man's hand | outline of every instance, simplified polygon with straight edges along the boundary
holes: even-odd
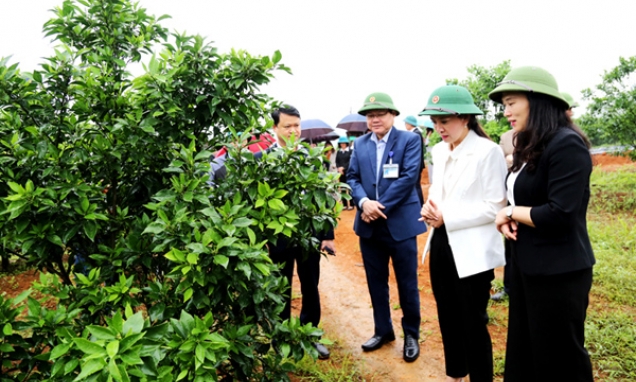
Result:
[[[377,201],[372,200],[368,200],[363,203],[362,208],[363,212],[362,217],[363,221],[368,223],[376,220],[380,218],[387,219],[385,215],[382,211],[385,207]]]
[[[321,250],[322,250],[327,253],[335,256],[336,252],[336,249],[334,240],[323,240],[321,243]]]
[[[344,167],[338,167],[337,170],[340,174],[344,175]]]

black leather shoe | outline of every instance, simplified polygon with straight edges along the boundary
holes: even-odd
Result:
[[[362,345],[363,351],[371,351],[376,350],[382,347],[386,343],[391,342],[395,340],[395,336],[393,332],[391,332],[383,336],[375,335],[370,339]]]
[[[404,342],[403,358],[407,362],[413,362],[418,358],[420,353],[420,349],[418,339],[410,335],[406,335]]]
[[[328,349],[322,344],[317,342],[318,343],[314,343],[314,347],[315,347],[319,355],[318,358],[321,360],[328,359],[330,355],[330,353]]]

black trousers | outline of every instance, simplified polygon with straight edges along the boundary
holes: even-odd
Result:
[[[461,378],[470,375],[471,382],[493,381],[493,359],[491,338],[487,326],[488,320],[487,307],[490,296],[491,282],[494,278],[494,270],[490,270],[460,279],[457,270],[452,251],[449,245],[447,233],[444,224],[439,228],[435,229],[431,243],[430,260],[430,271],[432,290],[437,303],[438,317],[444,348],[446,375],[455,378]]]
[[[585,348],[584,323],[589,299],[588,297],[592,282],[592,268],[562,274],[545,276],[529,276],[522,272],[515,264],[514,248],[511,267],[512,279],[510,293],[509,320],[504,381],[508,382],[543,381],[541,382],[560,381],[584,382],[593,381],[593,374],[589,355]]]
[[[297,272],[301,286],[302,300],[302,306],[300,316],[300,322],[303,324],[312,323],[316,328],[320,322],[321,316],[320,298],[318,289],[320,274],[320,260],[321,254],[317,251],[313,251],[307,255],[306,259],[303,259],[303,251],[297,247],[290,248],[278,248],[270,253],[270,257],[275,264],[283,264],[281,272],[288,282],[290,287],[285,296],[286,301],[285,308],[280,316],[282,320],[289,319],[291,315],[291,291],[294,263],[297,263]]]
[[[509,239],[504,239],[505,253],[505,259],[506,263],[504,267],[503,284],[504,292],[508,294],[511,286],[511,271],[510,267],[511,259],[511,243]]]

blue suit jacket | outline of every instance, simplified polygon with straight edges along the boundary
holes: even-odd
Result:
[[[401,241],[426,232],[426,225],[419,221],[421,205],[415,187],[422,187],[418,184],[421,160],[421,138],[410,132],[397,129],[393,127],[389,136],[381,164],[389,164],[389,152],[393,151],[393,164],[399,165],[399,178],[383,178],[381,173],[378,181],[376,177],[376,145],[371,139],[372,132],[356,139],[347,174],[347,182],[352,190],[352,196],[357,206],[364,197],[378,201],[385,206],[383,212],[387,217],[387,226],[394,240]],[[365,223],[361,218],[361,211],[358,209],[354,225],[354,230],[359,237],[370,238],[373,234],[375,222]],[[377,186],[379,198],[375,198]]]

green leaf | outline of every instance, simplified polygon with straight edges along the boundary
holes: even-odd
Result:
[[[96,339],[101,340],[112,340],[116,338],[116,335],[114,331],[109,328],[98,326],[93,325],[89,325],[87,328],[88,330]]]
[[[83,222],[83,229],[88,238],[92,241],[94,241],[97,231],[98,227],[96,223],[93,221],[88,220]]]
[[[275,210],[280,211],[285,209],[285,204],[279,199],[271,199],[268,201],[268,205],[271,209]]]
[[[255,263],[254,265],[263,275],[268,276],[269,276],[270,272],[269,268],[266,264],[260,263]]]
[[[56,346],[51,350],[50,355],[49,361],[52,361],[64,355],[69,351],[73,344],[74,343],[63,343]]]
[[[106,347],[106,349],[108,356],[112,358],[116,356],[119,350],[119,345],[120,345],[119,341],[111,341]]]
[[[247,227],[251,225],[253,221],[254,220],[245,217],[241,217],[236,219],[231,223],[235,226],[238,227]]]
[[[120,341],[119,347],[119,351],[120,353],[124,353],[145,336],[146,332],[141,332],[143,333],[139,333],[127,336]]]
[[[144,320],[142,312],[138,312],[124,322],[123,326],[123,330],[122,330],[124,334],[128,334],[130,331],[134,334],[140,333],[143,329],[144,324]]]
[[[3,328],[3,333],[5,336],[9,336],[13,334],[13,329],[11,323],[6,323]]]
[[[191,299],[194,291],[192,288],[187,288],[184,293],[184,297],[183,301],[186,302]]]
[[[89,376],[97,372],[102,370],[106,365],[106,361],[103,359],[97,359],[93,358],[84,363],[81,368],[81,373],[76,377],[74,381],[80,381],[85,379]]]
[[[111,376],[117,381],[122,381],[122,376],[120,371],[116,364],[115,359],[111,358],[108,365],[108,369]]]
[[[214,263],[220,265],[226,269],[229,263],[229,259],[227,256],[221,255],[215,255],[214,258]]]
[[[282,59],[282,55],[280,51],[278,50],[276,50],[273,55],[272,57],[272,61],[275,65],[276,64]]]
[[[73,358],[65,364],[64,369],[64,375],[67,375],[75,370],[79,364],[79,360],[75,358]]]
[[[153,222],[148,225],[142,233],[143,234],[150,233],[154,234],[158,234],[164,231],[165,230],[165,226],[166,225],[161,222]]]
[[[86,354],[91,355],[101,355],[106,356],[106,352],[103,347],[95,343],[90,341],[83,338],[74,338],[73,340],[78,349],[79,349]]]

